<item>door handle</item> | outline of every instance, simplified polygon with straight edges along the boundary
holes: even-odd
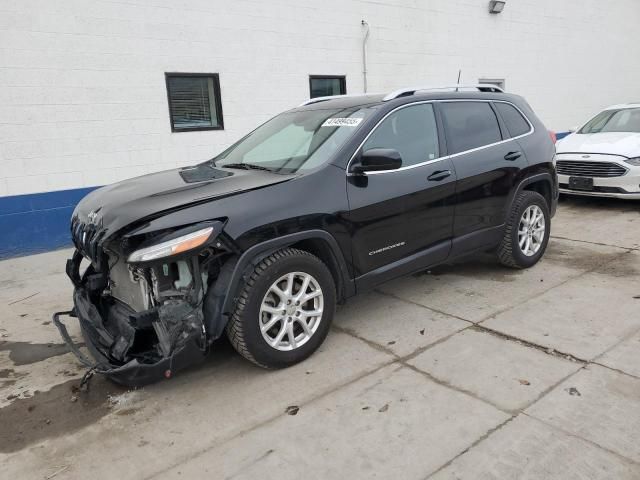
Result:
[[[508,152],[504,157],[505,160],[510,161],[514,161],[521,157],[522,153],[519,151],[511,151],[513,152]]]
[[[439,171],[436,171],[430,175],[428,176],[428,180],[431,181],[440,181],[450,176],[453,173],[449,170],[443,170]]]

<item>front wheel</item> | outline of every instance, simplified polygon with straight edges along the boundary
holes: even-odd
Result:
[[[336,302],[335,286],[332,275],[321,260],[307,252],[291,248],[286,248],[273,253],[258,264],[243,287],[238,299],[235,311],[226,329],[228,337],[236,350],[243,356],[257,365],[267,368],[283,368],[299,362],[311,355],[322,343],[327,335],[334,315]]]
[[[550,232],[550,217],[548,205],[544,197],[535,191],[523,191],[518,196],[515,201],[505,229],[504,237],[498,249],[498,258],[501,263],[512,268],[527,268],[536,264],[544,254],[548,243]]]

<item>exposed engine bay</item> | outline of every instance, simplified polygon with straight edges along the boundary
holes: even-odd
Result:
[[[112,351],[113,355],[122,360],[128,356],[141,355],[150,359],[169,356],[191,333],[202,332],[202,344],[207,341],[203,323],[202,303],[206,290],[208,273],[200,271],[198,258],[160,264],[145,268],[128,265],[121,259],[116,259],[109,270],[107,287],[102,292],[102,297],[110,297],[114,300],[109,312],[121,312],[113,315],[115,324],[121,326],[116,333],[121,337]],[[122,322],[123,317],[129,320]]]
[[[223,225],[216,221],[216,233],[212,226],[179,236],[171,232],[121,239],[105,245],[99,245],[99,234],[83,226],[73,231],[77,250],[67,264],[67,273],[75,286],[73,311],[54,314],[54,320],[68,344],[72,341],[59,317],[65,313],[78,317],[86,346],[96,361],[92,362],[73,345],[72,349],[85,365],[107,375],[116,382],[128,385],[139,385],[151,382],[163,377],[168,378],[176,371],[205,357],[209,345],[220,333],[211,334],[208,329],[214,322],[205,322],[205,311],[216,312],[215,306],[205,309],[205,299],[210,288],[218,277],[225,262],[233,256],[233,247],[218,236]],[[207,230],[212,230],[203,244],[174,255],[164,256],[157,247],[167,244],[193,246],[195,234]],[[80,265],[84,258],[91,264],[80,275]],[[208,302],[216,303],[213,292]]]

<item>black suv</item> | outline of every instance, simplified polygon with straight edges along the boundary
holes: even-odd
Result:
[[[316,98],[273,118],[210,161],[190,167],[156,173],[110,185],[90,193],[78,204],[70,225],[76,250],[66,269],[74,285],[74,310],[53,315],[61,334],[84,364],[120,383],[138,386],[166,376],[203,358],[214,340],[225,332],[239,353],[259,366],[274,368],[287,367],[306,358],[319,347],[328,333],[337,303],[395,277],[414,272],[475,252],[493,251],[504,265],[521,269],[534,265],[545,252],[558,195],[552,138],[524,99],[489,86],[457,87],[438,89],[407,88],[390,94]],[[60,317],[65,314],[77,317],[92,360],[74,346]],[[90,263],[80,275],[82,257]]]

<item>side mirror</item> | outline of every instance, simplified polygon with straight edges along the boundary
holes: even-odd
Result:
[[[378,171],[393,170],[400,168],[402,165],[402,160],[398,151],[394,149],[375,148],[366,151],[361,154],[358,162],[353,166],[352,171],[355,173],[361,173]]]
[[[580,127],[576,126],[572,126],[574,127],[569,128],[569,132],[571,133],[575,133],[578,129]]]

